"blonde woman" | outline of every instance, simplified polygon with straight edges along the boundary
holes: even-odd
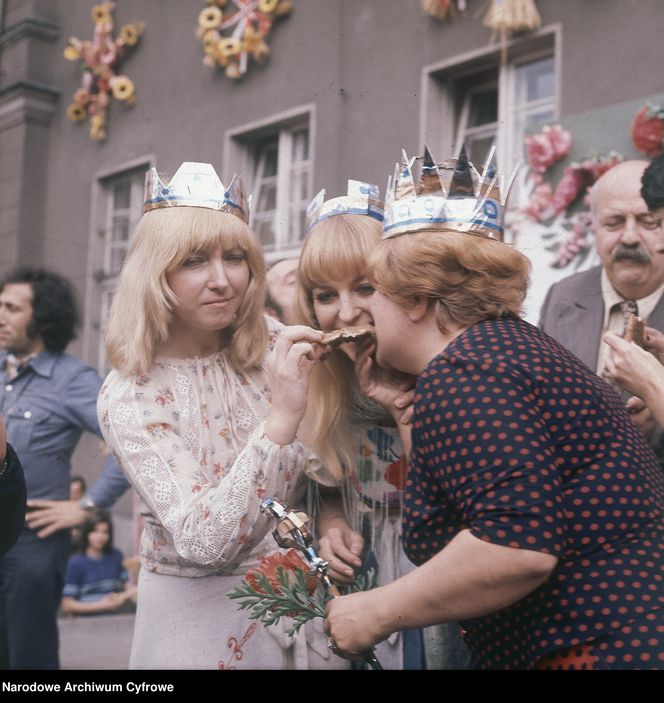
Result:
[[[261,248],[246,223],[247,211],[243,194],[236,179],[226,190],[210,165],[185,163],[166,187],[152,170],[147,176],[145,213],[139,224],[114,297],[106,337],[108,357],[113,367],[102,388],[98,408],[102,432],[143,501],[145,526],[142,541],[136,628],[130,663],[131,668],[279,668],[318,666],[322,661],[308,658],[306,648],[252,621],[226,595],[261,557],[276,550],[268,520],[258,512],[263,498],[276,495],[293,505],[303,495],[306,474],[314,472],[320,463],[295,437],[307,403],[308,380],[321,333],[304,327],[285,328],[262,315],[265,273]],[[266,359],[272,353],[271,373]]]
[[[388,583],[414,568],[403,552],[401,541],[401,500],[404,487],[407,451],[410,446],[410,413],[412,406],[412,378],[381,369],[372,362],[373,345],[349,343],[334,351],[312,371],[309,402],[303,433],[341,489],[336,493],[322,491],[318,523],[322,555],[329,561],[331,574],[340,582],[350,582],[361,565],[360,556],[364,547],[375,557],[380,583]],[[374,289],[366,277],[368,258],[380,241],[382,217],[375,186],[350,181],[348,195],[322,202],[319,195],[309,208],[310,228],[301,253],[298,275],[298,302],[305,324],[325,332],[372,322],[369,306]],[[377,655],[384,668],[424,668],[421,631],[394,636],[377,647]],[[447,657],[460,667],[463,661],[453,651]]]

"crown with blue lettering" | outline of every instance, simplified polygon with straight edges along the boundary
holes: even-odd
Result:
[[[205,208],[232,214],[240,218],[245,223],[249,222],[251,199],[246,197],[242,180],[237,174],[234,175],[229,186],[225,187],[217,175],[212,165],[207,163],[183,162],[168,184],[164,185],[155,168],[151,168],[146,174],[143,213],[159,208],[184,206]]]
[[[347,195],[325,201],[326,190],[322,189],[311,201],[307,207],[306,214],[306,228],[308,233],[316,225],[327,218],[338,215],[359,215],[368,216],[382,223],[384,214],[383,205],[380,199],[378,186],[353,180],[348,180]]]
[[[383,239],[424,230],[461,232],[503,241],[503,212],[509,190],[516,174],[516,169],[507,183],[502,175],[498,174],[494,161],[495,147],[489,152],[481,174],[467,158],[465,146],[461,148],[458,158],[439,163],[435,161],[429,148],[425,146],[424,156],[409,159],[406,152],[402,150],[402,162],[396,164],[394,175],[389,177],[385,199],[385,214],[383,226]],[[416,161],[421,161],[421,172],[417,183],[413,173],[413,167]]]

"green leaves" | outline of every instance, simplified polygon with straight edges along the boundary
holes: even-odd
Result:
[[[293,636],[308,621],[316,617],[325,617],[325,592],[320,584],[311,596],[307,587],[307,574],[302,570],[287,570],[279,565],[276,570],[276,584],[272,582],[266,574],[259,572],[255,575],[260,593],[245,580],[228,594],[229,598],[238,601],[240,609],[249,610],[249,619],[259,619],[266,626],[278,624],[281,618],[285,616],[293,618],[293,623],[287,631],[288,636]]]
[[[266,626],[277,625],[282,617],[292,618],[293,622],[286,633],[292,637],[308,621],[317,617],[324,618],[327,595],[320,581],[313,594],[309,594],[308,581],[312,576],[301,569],[287,569],[282,566],[276,566],[276,575],[271,578],[261,570],[254,571],[255,586],[245,580],[228,593],[228,597],[238,602],[240,609],[249,610],[248,617],[260,621]],[[377,584],[377,572],[371,568],[366,574],[359,575],[354,583],[344,589],[345,593],[350,593],[373,589]]]

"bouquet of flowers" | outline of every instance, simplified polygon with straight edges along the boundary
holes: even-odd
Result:
[[[311,571],[297,550],[289,549],[289,551],[276,553],[263,558],[259,566],[248,572],[241,584],[228,593],[229,598],[237,601],[240,609],[249,610],[248,618],[258,620],[267,626],[278,624],[282,617],[292,618],[293,622],[287,631],[288,636],[292,636],[307,622],[316,617],[324,618],[327,595],[322,583],[316,573]],[[373,588],[376,584],[376,576],[374,570],[369,570],[366,576],[359,576],[353,585],[349,587],[348,593]]]

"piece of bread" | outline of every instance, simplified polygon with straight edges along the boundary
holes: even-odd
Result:
[[[632,314],[630,314],[625,323],[624,335],[623,336],[625,340],[633,342],[643,348],[644,340],[644,329],[645,325],[642,319]]]
[[[320,343],[332,348],[336,348],[344,343],[357,341],[367,336],[375,336],[375,328],[370,325],[360,325],[356,326],[348,327],[338,329],[324,335]]]

